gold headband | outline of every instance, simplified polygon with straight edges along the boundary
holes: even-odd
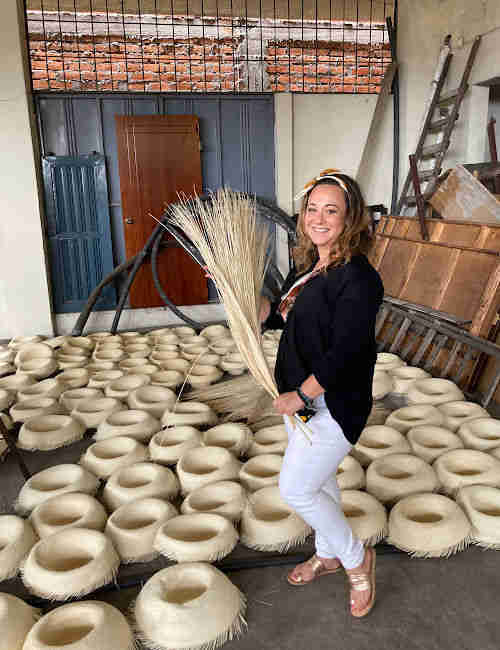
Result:
[[[325,179],[332,179],[336,181],[336,182],[346,194],[348,197],[349,195],[348,190],[346,184],[339,177],[334,174],[338,170],[328,169],[320,173],[320,175],[314,178],[306,184],[302,190],[294,196],[294,201],[297,201],[304,197],[315,185],[318,181]]]

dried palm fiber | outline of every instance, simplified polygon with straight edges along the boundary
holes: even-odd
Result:
[[[171,329],[170,332],[174,334],[181,340],[196,335],[196,331],[192,327],[186,326],[179,326]]]
[[[117,364],[111,361],[91,361],[90,363],[86,364],[85,368],[89,373],[101,370],[109,370],[117,368]]]
[[[40,610],[30,606],[18,597],[7,593],[0,593],[0,629],[3,631],[0,639],[0,650],[22,650],[27,634],[41,616]]]
[[[36,380],[31,376],[24,373],[18,373],[0,378],[0,388],[12,391],[16,393],[26,387],[35,384]]]
[[[185,376],[189,370],[191,366],[190,362],[180,357],[160,362],[158,367],[164,370],[173,370],[177,371],[181,373]]]
[[[99,441],[119,436],[124,436],[135,439],[141,442],[148,442],[153,435],[161,429],[161,424],[159,420],[146,411],[137,409],[119,411],[108,416],[100,423],[94,436],[94,440]]]
[[[83,388],[76,388],[67,390],[62,393],[59,399],[62,406],[69,412],[70,412],[81,402],[94,397],[95,399],[104,397],[104,394],[102,390],[94,388],[81,387]]]
[[[238,479],[241,464],[229,450],[218,447],[198,447],[186,451],[179,460],[176,467],[177,473],[180,483],[182,495],[186,495],[198,488],[208,484],[218,482],[224,480],[233,480]]]
[[[283,455],[286,449],[288,442],[288,435],[285,427],[282,423],[277,425],[263,428],[255,433],[246,454],[250,458],[258,455],[267,454],[278,454]]]
[[[0,362],[0,377],[5,377],[3,376],[8,375],[12,376],[13,375],[11,374],[16,372],[16,367],[12,364],[8,362]]]
[[[159,571],[148,580],[141,590],[133,606],[136,636],[145,647],[154,650],[214,650],[227,642],[240,637],[247,626],[244,617],[246,606],[246,598],[220,570],[207,563],[179,563]]]
[[[424,425],[410,429],[407,433],[407,439],[414,454],[431,464],[440,456],[448,451],[455,449],[459,449],[464,447],[462,440],[454,433],[442,427]]]
[[[247,366],[243,359],[242,355],[238,352],[230,352],[223,356],[220,362],[220,367],[226,372],[234,376],[241,375],[247,371]]]
[[[357,490],[341,490],[341,504],[343,512],[354,534],[363,542],[365,546],[373,546],[380,542],[387,536],[388,530],[387,513],[385,507],[374,497],[368,493]]]
[[[123,436],[115,436],[95,443],[90,446],[81,457],[79,462],[81,466],[95,474],[98,478],[103,479],[108,478],[112,473],[121,468],[150,459],[148,449],[134,438]]]
[[[445,453],[434,461],[433,466],[440,481],[444,492],[452,496],[463,486],[476,484],[500,487],[500,460],[483,451],[467,449],[456,449]]]
[[[72,417],[82,422],[87,429],[92,428],[96,428],[109,416],[117,412],[126,410],[127,406],[118,399],[106,397],[100,398],[92,398],[79,402],[75,408],[71,412]]]
[[[265,358],[262,347],[259,311],[265,274],[268,262],[268,231],[257,225],[255,203],[247,196],[226,189],[212,195],[210,202],[203,202],[197,197],[193,200],[187,200],[170,206],[169,213],[173,222],[184,231],[194,244],[203,258],[224,306],[231,333],[246,364],[259,385],[274,398],[278,397],[278,390]],[[311,440],[309,430],[298,416],[293,420],[307,438]]]
[[[174,389],[182,384],[185,374],[175,370],[159,370],[150,376],[151,385],[155,386],[156,385]]]
[[[154,549],[171,560],[178,562],[214,562],[220,560],[231,552],[237,544],[239,536],[232,522],[220,515],[208,513],[191,513],[177,516],[170,519],[158,529],[154,542]]]
[[[25,586],[35,595],[52,600],[64,600],[85,595],[110,582],[114,579],[120,563],[120,559],[111,542],[103,532],[82,528],[70,528],[53,534],[40,540],[31,550],[22,569],[22,579]]]
[[[177,509],[170,503],[158,498],[153,497],[141,499],[126,503],[113,512],[106,523],[105,534],[110,538],[123,563],[138,562],[150,562],[160,554],[153,547],[156,534],[160,527],[170,519],[178,515]]]
[[[84,387],[88,384],[89,378],[89,371],[88,366],[85,368],[78,368],[66,370],[57,375],[55,379],[60,385],[61,389],[61,393],[72,388],[77,388]]]
[[[476,419],[463,423],[458,429],[457,433],[464,443],[465,448],[475,449],[483,451],[488,451],[497,447],[500,445],[500,420],[488,416],[483,418]]]
[[[364,488],[365,484],[365,473],[360,463],[353,457],[348,455],[342,460],[337,469],[336,476],[336,480],[340,490],[348,489],[355,490]]]
[[[80,422],[71,416],[58,414],[43,414],[32,417],[25,421],[21,427],[18,438],[17,445],[19,448],[32,451],[37,450],[47,451],[71,444],[83,438],[85,431],[85,426]]]
[[[402,433],[406,433],[412,428],[425,425],[442,426],[444,419],[444,415],[439,409],[432,405],[420,404],[422,405],[409,406],[403,407],[392,412],[385,421],[385,425],[394,428]]]
[[[136,647],[132,630],[124,615],[116,608],[105,602],[88,600],[59,606],[43,616],[28,633],[23,650],[51,650],[62,647],[74,650],[135,650]]]
[[[149,444],[149,452],[152,460],[161,464],[172,465],[177,463],[178,461],[188,450],[202,445],[202,437],[200,432],[195,428],[191,426],[175,426],[160,431],[153,436]]]
[[[282,500],[278,485],[274,485],[261,488],[250,495],[247,505],[243,512],[241,522],[241,541],[245,546],[259,551],[284,553],[293,548],[303,543],[312,531],[311,527],[287,504]]]
[[[154,386],[148,385],[135,389],[128,394],[127,401],[130,409],[138,409],[147,411],[156,418],[160,419],[165,411],[173,406],[176,400],[176,394],[170,389],[159,386]]]
[[[53,497],[72,492],[83,492],[91,495],[95,494],[99,485],[99,481],[95,475],[76,464],[61,464],[50,467],[35,474],[25,482],[19,493],[15,506],[16,511],[23,516],[29,514],[35,507]]]
[[[37,379],[43,379],[48,377],[55,373],[59,368],[58,362],[54,359],[42,359],[38,358],[23,362],[18,366],[18,371],[34,377]]]
[[[16,398],[14,392],[3,389],[0,389],[0,410],[5,410],[11,405],[12,405]]]
[[[422,493],[411,495],[399,501],[392,509],[389,516],[389,533],[387,541],[391,544],[415,557],[427,558],[434,557],[447,557],[466,548],[471,542],[471,525],[462,509],[451,499],[443,495]]]
[[[101,503],[88,494],[75,492],[54,497],[37,506],[31,514],[29,520],[38,536],[43,538],[67,528],[84,528],[103,531],[107,520],[107,514]]]
[[[407,366],[399,366],[388,371],[388,373],[393,382],[393,386],[392,393],[398,395],[405,395],[413,384],[418,380],[431,377],[429,373],[419,367]]]
[[[33,397],[16,402],[9,410],[9,414],[14,422],[25,422],[29,419],[39,415],[47,414],[60,414],[62,410],[61,406],[57,399],[53,397],[37,396],[39,397]]]
[[[17,397],[18,401],[29,399],[33,397],[60,397],[65,390],[64,385],[56,378],[51,379],[45,379],[25,388],[24,388],[17,393]]]
[[[101,370],[90,374],[88,385],[89,388],[100,388],[104,390],[107,385],[111,382],[120,378],[125,374],[123,370],[114,369],[112,370]]]
[[[500,550],[500,489],[495,487],[479,485],[471,485],[460,488],[456,496],[456,501],[466,513],[472,525],[471,534],[472,542],[485,548]]]
[[[406,365],[406,362],[397,355],[390,353],[382,353],[377,354],[375,369],[377,371],[382,370],[387,372],[395,368]]]
[[[221,379],[223,375],[223,372],[215,366],[207,365],[194,365],[190,370],[186,380],[194,387],[206,386],[214,383]]]
[[[381,425],[385,423],[387,419],[391,412],[389,408],[385,404],[383,400],[374,400],[371,411],[366,422],[366,426],[372,426]]]
[[[350,453],[360,462],[363,467],[366,467],[375,459],[395,453],[412,453],[410,445],[402,433],[385,425],[376,425],[367,427],[363,430],[360,437]]]
[[[40,342],[45,338],[40,335],[34,335],[32,336],[16,336],[11,339],[8,344],[8,347],[17,350],[26,345]]]
[[[114,380],[108,382],[104,388],[104,394],[108,397],[113,397],[117,399],[126,401],[131,391],[151,383],[151,379],[149,375],[133,374],[124,375],[124,377],[122,372],[122,376],[120,376]]]
[[[18,367],[23,363],[35,359],[50,359],[54,356],[54,352],[52,348],[44,343],[39,342],[22,346],[17,353],[14,359],[14,364]]]
[[[393,382],[390,376],[387,372],[383,371],[374,372],[372,388],[372,394],[373,400],[378,400],[382,399],[389,393],[393,391],[394,387]]]
[[[462,392],[454,382],[444,379],[432,378],[420,379],[413,383],[408,390],[407,395],[407,400],[409,405],[422,404],[431,404],[436,406],[448,402],[463,400],[464,396]]]
[[[249,459],[241,468],[239,474],[239,480],[249,492],[253,492],[263,487],[278,484],[283,458],[277,454],[263,454]]]
[[[210,342],[214,342],[219,339],[230,336],[230,330],[224,325],[220,324],[216,324],[207,326],[200,331],[200,335],[206,338]]]
[[[167,409],[164,413],[161,419],[162,425],[166,427],[181,426],[209,427],[217,424],[218,420],[217,416],[210,406],[198,401],[190,402],[176,402],[172,409]]]
[[[439,405],[438,409],[444,414],[445,418],[442,426],[450,431],[455,432],[459,429],[460,426],[468,422],[481,418],[490,418],[489,413],[482,407],[480,405],[473,402],[463,401],[455,401]]]
[[[6,580],[16,576],[30,550],[38,540],[37,536],[30,523],[22,518],[15,515],[0,515],[0,581]]]
[[[253,439],[253,435],[251,429],[243,423],[226,423],[217,425],[205,431],[202,436],[203,444],[207,446],[224,447],[239,457],[245,455]]]
[[[95,361],[108,361],[119,362],[125,359],[126,355],[125,351],[120,347],[103,347],[96,348],[92,356]]]
[[[181,506],[181,510],[182,514],[198,513],[202,512],[221,515],[233,522],[238,522],[241,518],[242,513],[247,501],[247,495],[245,489],[238,483],[234,481],[221,481],[203,486],[190,493],[184,500]]]
[[[392,504],[409,495],[424,492],[435,492],[439,487],[439,481],[435,471],[430,465],[416,456],[398,453],[383,457],[373,461],[368,467],[366,473],[366,490],[384,504]]]
[[[167,500],[175,499],[179,491],[179,483],[177,477],[170,469],[151,462],[139,462],[117,470],[108,478],[103,491],[103,499],[110,511],[115,510],[124,504],[136,500],[151,497],[155,497]]]

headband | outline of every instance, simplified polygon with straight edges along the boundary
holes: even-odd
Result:
[[[304,197],[308,192],[312,190],[316,183],[324,179],[331,179],[335,180],[348,197],[349,193],[346,184],[337,176],[333,172],[338,170],[324,170],[320,175],[314,178],[306,184],[302,190],[297,193],[294,197],[294,201],[297,201]]]

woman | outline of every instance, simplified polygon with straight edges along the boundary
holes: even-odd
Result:
[[[347,175],[326,170],[303,189],[304,198],[297,225],[298,242],[293,252],[296,268],[286,279],[281,300],[272,305],[264,298],[261,315],[267,327],[283,327],[277,358],[275,374],[280,394],[273,404],[280,414],[291,416],[305,407],[311,407],[316,412],[307,424],[312,432],[312,444],[306,440],[299,427],[287,426],[289,438],[280,477],[280,490],[283,498],[316,532],[316,554],[306,562],[295,567],[287,577],[291,585],[304,585],[322,575],[333,573],[344,567],[350,582],[351,614],[356,617],[364,616],[372,609],[375,596],[375,550],[365,548],[353,533],[342,511],[336,473],[338,466],[360,436],[372,407],[372,385],[374,365],[376,360],[375,320],[383,295],[383,286],[379,276],[365,257],[371,242],[369,226],[364,214],[364,203],[358,185]]]

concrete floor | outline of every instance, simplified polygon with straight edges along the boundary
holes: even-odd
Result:
[[[290,587],[285,580],[287,566],[234,571],[227,574],[248,598],[248,632],[240,639],[224,646],[229,650],[303,650],[329,650],[339,646],[346,650],[402,649],[449,650],[497,650],[500,643],[499,595],[500,591],[500,553],[471,548],[449,559],[437,560],[415,560],[403,554],[388,553],[382,546],[378,555],[377,603],[371,614],[364,620],[353,619],[348,612],[348,595],[345,577],[341,574],[324,577],[309,586]],[[24,481],[11,455],[0,466],[0,512],[11,512],[13,501]],[[75,462],[91,441],[86,440],[59,451],[34,454],[22,452],[32,472],[60,462]],[[111,591],[94,596],[112,603],[126,612],[138,592],[138,587]],[[0,590],[27,597],[20,579],[0,583]],[[236,549],[234,556],[247,553],[243,548]],[[162,561],[156,567],[163,566]]]

